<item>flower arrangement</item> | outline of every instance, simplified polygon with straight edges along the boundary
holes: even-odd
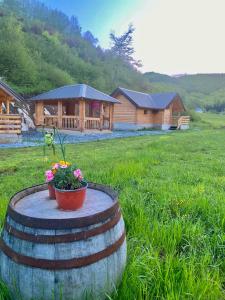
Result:
[[[45,172],[46,182],[51,185],[58,189],[63,190],[75,190],[80,188],[84,186],[87,184],[83,177],[81,170],[76,167],[76,165],[65,161],[60,161],[59,163],[55,163],[52,165],[52,169]]]
[[[52,164],[52,168],[45,172],[46,181],[48,184],[49,195],[49,199],[56,199],[58,204],[58,208],[65,210],[75,210],[81,208],[86,197],[86,192],[88,184],[85,180],[80,169],[77,168],[77,166],[66,161],[65,137],[63,138],[54,128],[54,133],[50,145],[45,141],[45,146],[52,147],[54,155],[56,153],[54,143],[54,137],[56,132],[58,137],[61,153],[63,158],[60,162]],[[45,147],[44,152],[45,154]]]

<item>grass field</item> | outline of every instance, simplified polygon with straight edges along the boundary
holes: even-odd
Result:
[[[128,241],[128,262],[124,277],[117,294],[113,295],[111,299],[216,299],[224,299],[225,273],[225,250],[224,246],[225,238],[224,230],[225,224],[225,129],[223,129],[225,117],[216,123],[211,115],[210,120],[216,129],[205,129],[180,132],[159,136],[149,136],[116,140],[96,142],[68,146],[67,159],[71,161],[75,161],[84,172],[88,180],[110,185],[119,191],[119,196],[126,225]],[[41,148],[1,150],[0,173],[0,222],[3,222],[9,197],[14,193],[25,187],[43,182],[43,173],[51,159],[49,153],[49,162],[44,162]],[[0,283],[0,299],[7,299],[7,291]],[[212,127],[202,121],[200,128]]]

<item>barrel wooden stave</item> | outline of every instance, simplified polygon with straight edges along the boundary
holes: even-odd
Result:
[[[93,248],[95,253],[99,252],[113,244],[120,238],[125,229],[124,222],[121,216],[118,223],[113,228],[106,232],[87,239],[82,241],[76,242],[78,241],[67,243],[49,244],[45,244],[31,243],[31,242],[19,239],[13,236],[5,230],[3,232],[3,240],[8,247],[14,249],[17,253],[35,258],[46,259],[68,259],[87,256],[93,254]],[[16,224],[15,228],[23,233],[23,225]],[[46,234],[50,236],[52,235],[52,230],[46,230]],[[33,232],[34,236],[36,234],[35,229]]]
[[[51,272],[47,270],[36,268],[32,268],[18,264],[9,258],[3,253],[0,252],[1,267],[0,268],[1,274],[4,274],[3,279],[8,285],[13,292],[13,299],[20,299],[20,294],[16,291],[22,291],[22,300],[39,299],[53,299],[57,300],[61,299],[70,300],[85,299],[85,291],[91,294],[94,299],[105,299],[105,293],[111,293],[120,280],[125,266],[126,256],[126,245],[125,241],[118,251],[108,257],[90,265],[77,269],[67,270],[63,270]],[[59,298],[61,294],[64,298]]]
[[[114,209],[112,215],[98,223],[92,223],[85,227],[83,223],[81,228],[77,227],[64,229],[48,229],[31,227],[21,224],[9,214],[6,219],[6,225],[2,234],[2,239],[6,246],[13,250],[15,253],[36,259],[53,260],[57,261],[75,259],[86,257],[103,252],[119,242],[115,249],[111,249],[109,253],[96,261],[80,267],[50,270],[46,269],[44,264],[40,267],[33,267],[19,262],[17,257],[10,257],[5,254],[4,251],[0,251],[0,275],[13,292],[13,299],[20,299],[17,292],[21,290],[22,300],[39,299],[64,299],[73,300],[84,299],[86,293],[94,299],[105,299],[105,293],[110,294],[120,280],[126,263],[126,240],[122,238],[125,230],[124,223],[122,216]],[[93,229],[95,234],[90,237],[79,240],[61,243],[58,239],[56,243],[51,242],[54,237],[60,238],[65,235],[76,235],[85,232],[91,232]],[[49,244],[44,242],[38,243],[28,239],[32,236],[38,236],[51,237]],[[12,229],[20,233],[26,233],[25,239],[19,238]],[[104,232],[96,234],[95,230],[101,229],[105,226]],[[26,192],[22,192],[21,195],[26,196]],[[109,223],[111,227],[106,230]]]

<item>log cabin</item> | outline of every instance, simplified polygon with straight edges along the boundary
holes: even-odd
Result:
[[[114,107],[114,116],[113,114],[114,129],[127,130],[132,130],[146,128],[153,128],[165,130],[172,129],[185,129],[189,128],[190,117],[186,115],[186,110],[179,94],[173,92],[169,93],[149,94],[135,91],[119,87],[110,95],[120,101],[120,104],[115,104]]]
[[[112,130],[113,122],[113,112],[114,104],[118,103],[120,102],[116,99],[85,84],[78,84],[74,85],[68,85],[54,89],[31,98],[30,101],[35,103],[35,126],[54,127],[60,129],[84,131],[87,130]]]
[[[21,134],[22,119],[21,116],[18,111],[18,107],[16,107],[16,102],[22,102],[25,100],[24,99],[5,83],[2,81],[0,81],[0,135],[15,134]]]

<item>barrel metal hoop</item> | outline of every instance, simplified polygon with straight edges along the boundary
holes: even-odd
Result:
[[[117,225],[120,220],[121,216],[121,212],[122,211],[118,210],[110,221],[101,225],[101,226],[85,231],[84,231],[73,233],[58,235],[38,235],[32,234],[18,230],[6,222],[5,225],[4,229],[8,232],[8,234],[13,236],[22,240],[25,240],[34,243],[52,244],[59,243],[66,243],[78,241],[87,239],[94,236],[101,234],[111,229],[115,226]]]
[[[117,193],[112,189],[106,186],[99,184],[92,183],[88,183],[90,189],[91,188],[104,192],[110,196],[113,200],[114,204],[109,208],[104,211],[89,216],[77,218],[70,218],[61,220],[59,219],[46,219],[30,217],[19,213],[15,211],[14,207],[18,201],[22,198],[34,192],[42,191],[48,189],[46,184],[39,185],[26,189],[25,189],[20,192],[16,194],[11,198],[7,213],[13,220],[22,225],[33,228],[46,229],[62,229],[86,227],[95,224],[103,222],[112,217],[119,208]]]
[[[111,255],[119,249],[122,245],[125,239],[125,230],[120,238],[116,242],[105,249],[92,255],[83,257],[75,258],[67,260],[56,260],[38,259],[22,255],[18,253],[13,250],[7,245],[5,243],[1,238],[0,240],[0,249],[10,258],[15,262],[19,264],[30,266],[36,268],[52,270],[64,270],[68,269],[79,268],[90,265]]]

